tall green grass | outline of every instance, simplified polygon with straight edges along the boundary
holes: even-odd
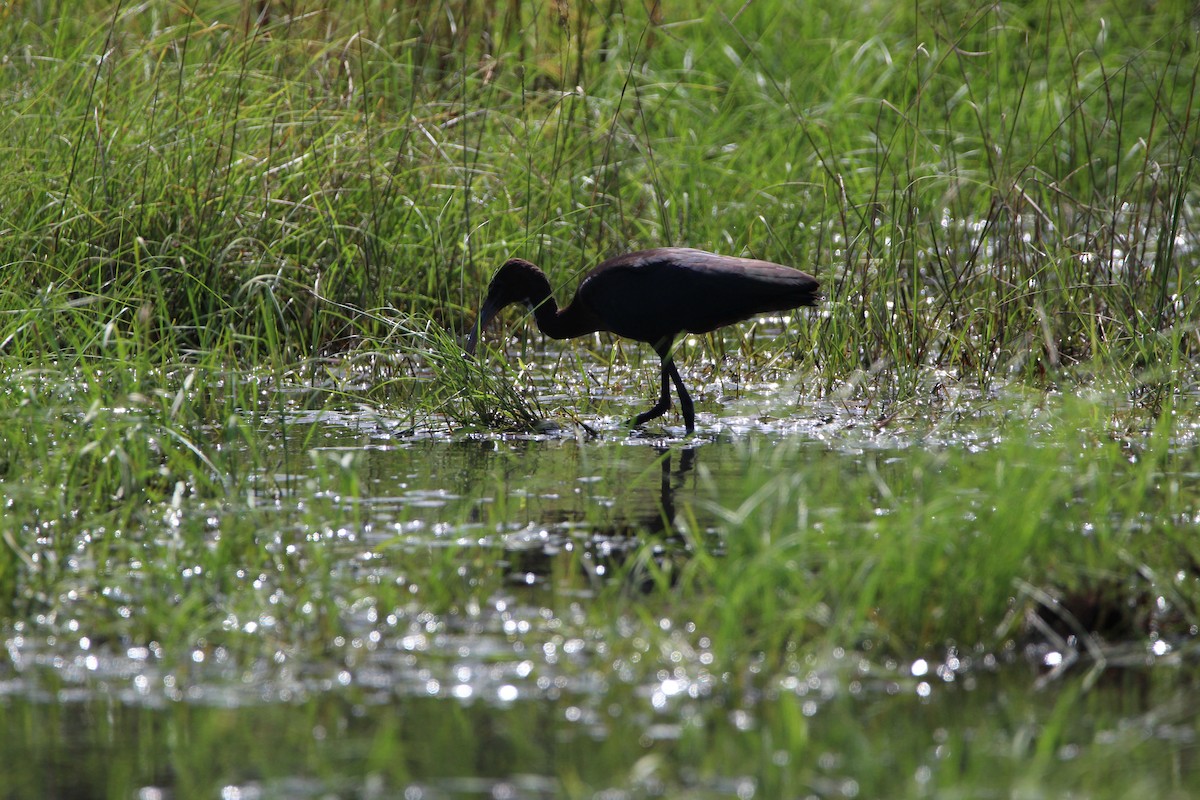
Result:
[[[973,382],[1058,378],[1082,364],[1152,373],[1171,350],[1196,345],[1189,298],[1196,288],[1196,244],[1191,230],[1197,67],[1188,54],[1196,39],[1186,4],[1161,4],[1152,11],[1117,3],[867,5],[852,15],[840,4],[751,3],[733,10],[705,4],[648,10],[642,5],[506,4],[463,1],[438,4],[262,4],[259,18],[239,4],[86,4],[68,18],[12,10],[1,34],[5,201],[0,205],[2,288],[15,307],[88,305],[98,318],[144,317],[148,332],[174,355],[223,350],[242,363],[295,359],[374,342],[386,333],[373,317],[343,311],[393,306],[461,331],[493,266],[512,253],[538,260],[564,288],[606,253],[659,244],[686,244],[792,262],[821,276],[828,298],[809,364],[833,383],[860,369],[881,376],[890,393],[912,391],[915,368],[945,367]]]

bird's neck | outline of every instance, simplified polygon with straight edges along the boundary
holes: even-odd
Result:
[[[574,302],[564,308],[559,309],[547,286],[546,295],[539,297],[529,297],[529,303],[532,307],[537,325],[542,334],[553,339],[569,339],[602,330],[602,324]]]

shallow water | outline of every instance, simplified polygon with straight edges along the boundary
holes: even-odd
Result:
[[[777,687],[760,698],[734,702],[718,693],[683,699],[658,710],[644,692],[615,682],[602,693],[560,688],[508,702],[376,695],[361,687],[334,688],[289,701],[235,705],[183,702],[152,710],[100,695],[48,704],[9,699],[4,708],[7,732],[0,747],[8,797],[134,796],[139,797],[638,797],[927,796],[962,786],[1022,786],[1036,792],[1040,769],[1053,768],[1057,785],[1070,786],[1097,769],[1088,752],[1110,759],[1091,782],[1117,781],[1122,791],[1160,784],[1172,771],[1192,769],[1194,703],[1149,677],[1101,686],[1090,695],[1079,716],[1055,721],[1054,708],[1070,698],[1055,688],[1039,694],[1013,693],[1011,681],[984,673],[968,688],[950,684],[920,698],[911,679],[811,688]]]
[[[146,553],[179,555],[170,585],[146,586],[162,574],[137,563],[115,564],[102,596],[69,592],[3,633],[7,656],[0,664],[0,770],[4,797],[623,797],[932,796],[948,789],[1076,784],[1161,787],[1193,772],[1195,705],[1177,668],[1123,669],[1090,686],[1081,704],[1079,679],[1045,681],[1052,652],[1009,641],[1000,649],[875,657],[871,641],[828,644],[762,657],[748,652],[736,668],[713,671],[718,643],[673,602],[673,583],[701,547],[721,556],[724,519],[750,468],[786,447],[781,473],[814,471],[848,483],[869,473],[883,485],[904,485],[912,453],[944,448],[965,455],[995,446],[1002,417],[987,397],[971,396],[960,414],[941,392],[936,417],[916,407],[881,421],[868,409],[832,401],[795,413],[760,414],[778,387],[745,388],[727,411],[705,407],[698,436],[682,441],[671,424],[631,436],[616,417],[591,418],[597,436],[570,428],[543,436],[397,434],[404,427],[376,411],[293,411],[260,420],[273,460],[245,497],[180,503],[121,535],[145,538]],[[210,607],[193,613],[201,628],[169,632],[140,621],[147,592],[188,593],[202,583]],[[1134,663],[1194,664],[1189,644],[1149,653],[1143,641],[1129,643]],[[616,581],[635,613],[601,622],[591,609]],[[814,519],[836,518],[838,497],[821,497]]]

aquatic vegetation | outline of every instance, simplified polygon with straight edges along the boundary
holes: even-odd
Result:
[[[1106,3],[861,5],[758,1],[743,4],[397,3],[78,4],[68,18],[46,3],[0,8],[0,91],[6,147],[0,170],[0,680],[0,767],[7,796],[868,796],[978,794],[1183,796],[1195,781],[1192,685],[1199,618],[1197,451],[1196,34],[1189,8]],[[623,424],[657,390],[654,353],[597,335],[558,350],[525,325],[508,326],[510,364],[465,358],[461,340],[494,267],[515,255],[544,265],[558,296],[607,254],[680,244],[787,263],[818,275],[826,298],[814,314],[769,317],[680,343],[674,354],[697,403],[697,435],[682,441],[653,426],[633,436]]]

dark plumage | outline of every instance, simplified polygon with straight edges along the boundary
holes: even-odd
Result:
[[[505,306],[521,302],[532,308],[540,332],[554,339],[567,339],[603,330],[650,344],[661,358],[662,391],[657,405],[634,418],[634,426],[663,415],[670,406],[669,385],[674,382],[687,432],[694,431],[694,407],[670,355],[674,341],[682,332],[705,333],[762,313],[815,305],[820,284],[814,277],[795,269],[765,261],[725,256],[688,248],[660,248],[626,254],[605,261],[585,275],[569,305],[560,310],[554,300],[548,280],[538,266],[521,259],[510,259],[494,274],[476,324],[466,340],[466,351],[473,354],[480,332]]]

